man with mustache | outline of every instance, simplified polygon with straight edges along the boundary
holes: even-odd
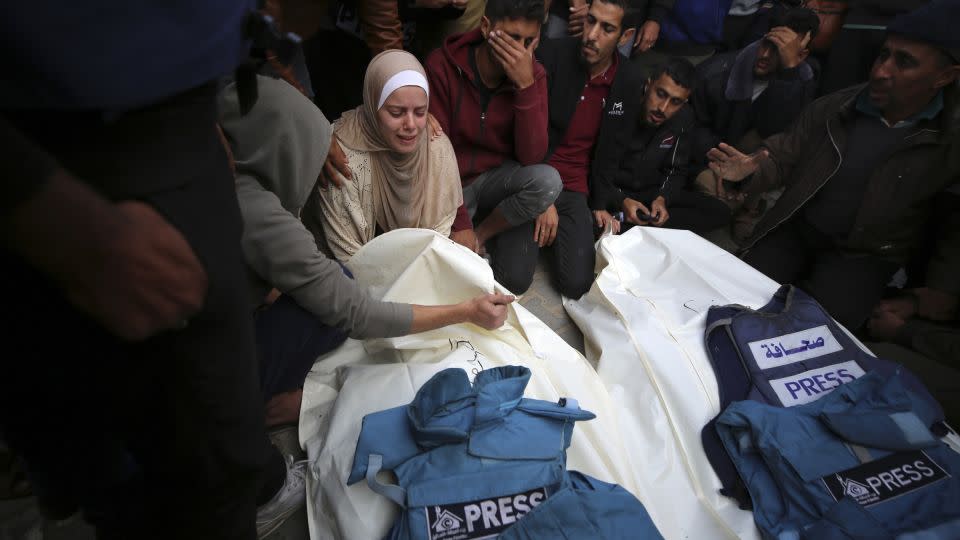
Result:
[[[860,327],[882,295],[886,284],[920,244],[932,211],[934,199],[960,180],[960,117],[956,81],[960,73],[960,36],[952,26],[960,17],[960,1],[939,0],[895,20],[888,29],[888,37],[873,66],[869,83],[827,95],[810,105],[787,132],[766,139],[760,151],[749,156],[724,143],[709,152],[710,168],[723,179],[735,181],[749,180],[748,191],[763,191],[783,183],[787,189],[758,225],[748,243],[744,260],[779,283],[795,283],[816,298],[840,323],[854,330]],[[950,293],[957,293],[954,276],[960,266],[960,231],[954,229],[939,235],[936,255],[927,269],[927,286]]]
[[[625,0],[595,0],[589,7],[581,36],[546,40],[536,52],[546,71],[549,91],[549,148],[546,153],[546,163],[557,170],[563,183],[563,189],[547,210],[528,226],[525,234],[514,238],[509,280],[526,288],[532,280],[540,248],[550,247],[556,287],[565,297],[580,298],[592,284],[595,257],[592,203],[587,198],[597,177],[613,177],[622,149],[629,140],[630,128],[640,109],[635,90],[643,82],[637,69],[621,59],[617,47],[631,43],[635,32],[635,19]]]
[[[608,220],[609,211],[622,212],[626,226],[637,225],[663,226],[703,233],[721,226],[729,220],[730,213],[726,205],[718,199],[686,189],[689,168],[693,114],[687,105],[696,77],[693,65],[685,59],[677,57],[658,67],[647,80],[641,96],[640,113],[633,123],[635,132],[628,139],[626,152],[610,182],[595,182],[595,198],[603,204],[602,211],[598,213],[598,222]]]

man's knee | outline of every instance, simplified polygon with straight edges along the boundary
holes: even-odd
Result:
[[[557,258],[556,273],[556,283],[558,291],[567,298],[578,299],[590,289],[594,278],[595,252],[591,243],[587,245],[574,248],[569,253],[554,253]]]
[[[593,276],[586,274],[571,276],[563,276],[558,279],[558,290],[563,296],[574,300],[578,299],[588,292],[593,282]]]
[[[551,203],[559,195],[563,188],[562,180],[559,174],[555,168],[549,165],[543,164],[537,164],[523,168],[529,171],[530,179],[527,185],[527,190],[542,196],[552,198]]]
[[[513,266],[506,264],[494,269],[494,276],[497,281],[513,294],[522,294],[526,292],[532,284],[534,272],[522,267]]]
[[[524,167],[519,174],[526,174],[528,179],[524,184],[523,190],[529,200],[533,201],[538,209],[538,213],[542,213],[557,199],[563,188],[561,177],[554,167],[543,164],[538,164]]]
[[[538,249],[536,243],[530,242],[508,242],[501,239],[492,255],[491,265],[496,281],[515,294],[522,294],[528,289],[532,283],[536,267]],[[521,227],[526,233],[527,227]]]

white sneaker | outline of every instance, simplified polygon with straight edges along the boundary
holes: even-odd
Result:
[[[258,538],[263,538],[272,533],[281,526],[288,517],[304,506],[305,502],[305,477],[308,460],[294,461],[293,456],[286,456],[286,478],[282,487],[272,499],[258,508],[256,522]]]

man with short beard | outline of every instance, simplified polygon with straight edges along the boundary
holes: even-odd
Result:
[[[588,290],[593,280],[594,260],[594,218],[599,228],[609,223],[618,224],[603,208],[587,198],[595,181],[611,181],[633,123],[641,108],[635,91],[643,82],[637,69],[619,58],[617,46],[632,43],[635,23],[625,0],[595,0],[589,8],[581,37],[546,40],[536,52],[546,70],[550,97],[549,148],[546,155],[547,164],[555,168],[563,182],[563,190],[552,205],[529,226],[527,234],[517,237],[513,250],[512,281],[529,284],[532,279],[540,248],[550,247],[558,290],[566,297],[579,298]],[[599,211],[591,215],[591,207]]]
[[[596,183],[596,197],[606,205],[605,209],[617,212],[622,211],[626,226],[644,225],[691,230],[701,234],[722,226],[729,220],[730,213],[728,207],[718,199],[687,189],[690,154],[690,135],[693,125],[693,114],[687,103],[696,79],[695,69],[690,62],[682,58],[673,58],[657,68],[647,80],[641,95],[640,110],[624,156],[619,162],[611,183]]]
[[[960,73],[960,37],[953,25],[960,17],[960,2],[939,0],[897,19],[889,27],[886,42],[874,64],[869,83],[830,94],[812,103],[787,132],[765,139],[762,150],[749,156],[724,143],[709,152],[710,168],[723,179],[737,182],[749,178],[748,191],[763,191],[782,184],[787,186],[782,196],[758,224],[747,244],[744,260],[779,283],[795,283],[816,298],[831,315],[850,329],[859,329],[884,292],[884,287],[920,244],[937,197],[960,180],[960,113],[956,81]],[[960,267],[960,231],[951,230],[937,238],[937,252],[927,270],[927,287],[957,294],[955,275]]]

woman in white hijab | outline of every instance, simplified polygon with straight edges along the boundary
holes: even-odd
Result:
[[[401,228],[427,228],[448,236],[462,198],[461,184],[455,155],[449,139],[442,134],[430,140],[426,129],[429,89],[423,68],[414,56],[402,50],[390,50],[377,55],[370,63],[364,79],[364,104],[344,114],[335,124],[335,132],[348,159],[351,176],[341,187],[317,190],[319,217],[327,243],[334,256],[342,262],[349,260],[356,251],[378,234]]]

